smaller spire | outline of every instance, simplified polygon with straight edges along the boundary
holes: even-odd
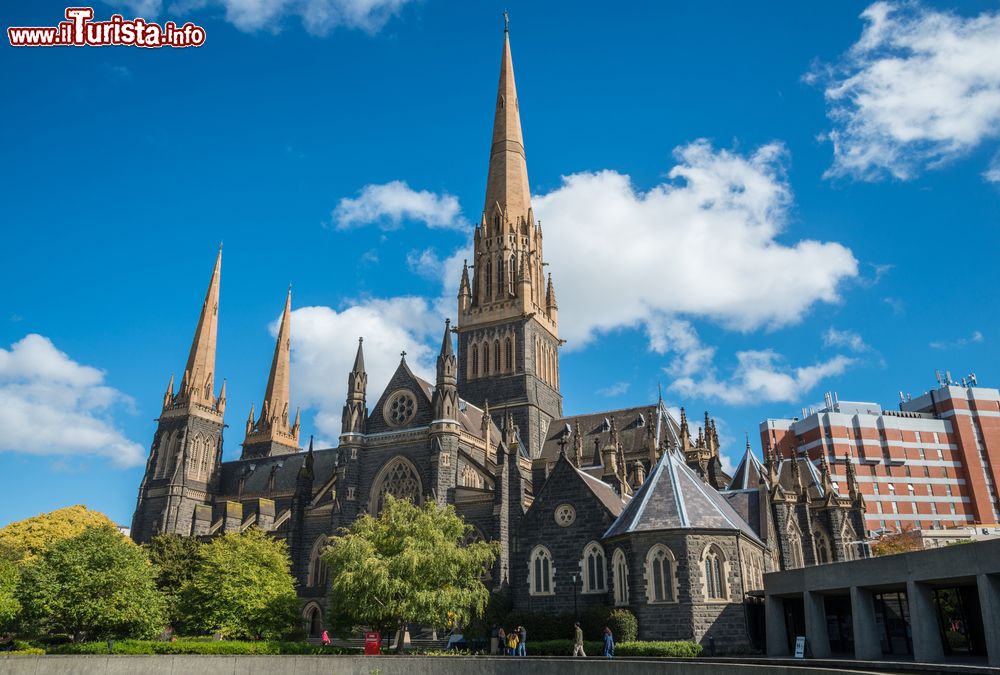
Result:
[[[858,501],[862,498],[856,475],[853,459],[850,453],[846,451],[845,456],[845,461],[846,477],[849,494],[852,500]]]
[[[574,442],[574,447],[575,463],[578,468],[582,466],[583,462],[583,438],[579,420],[577,420],[575,424],[573,432]]]
[[[440,355],[443,356],[449,356],[453,354],[450,323],[450,318],[446,318],[443,338]]]
[[[509,32],[509,14],[507,10],[505,9],[503,13],[504,23],[504,31],[505,33]]]
[[[358,347],[352,372],[357,373],[361,373],[365,372],[365,366],[363,350],[363,337],[358,337]]]

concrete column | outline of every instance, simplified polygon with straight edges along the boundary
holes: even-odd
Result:
[[[944,659],[944,655],[936,609],[934,603],[932,588],[924,584],[909,580],[907,584],[907,591],[912,647],[913,645],[914,660],[918,662],[939,662]]]
[[[880,638],[875,618],[874,603],[871,591],[860,587],[852,586],[850,590],[852,609],[853,634],[855,658],[861,660],[878,660],[882,658]]]
[[[988,657],[988,666],[1000,666],[1000,578],[993,575],[979,574],[977,578],[977,583]]]
[[[805,626],[807,645],[811,651],[812,658],[828,658],[830,654],[829,636],[825,612],[825,602],[822,594],[806,591],[803,595],[805,615]]]
[[[774,596],[766,595],[765,601],[766,645],[766,652],[768,656],[786,656],[790,654],[788,646],[787,632],[785,623],[784,602],[782,598]]]

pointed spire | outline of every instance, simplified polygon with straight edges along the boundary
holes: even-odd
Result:
[[[342,434],[353,433],[364,433],[366,429],[367,413],[366,399],[367,377],[365,366],[363,350],[363,337],[359,337],[356,355],[352,370],[348,375],[347,395],[342,417]]]
[[[468,310],[471,304],[472,297],[467,260],[464,260],[458,295],[459,303],[459,311],[464,312]],[[461,315],[458,320],[461,321]]]
[[[171,373],[167,388],[164,395],[163,408],[165,409],[172,403],[173,399],[174,379],[174,375]]]
[[[577,420],[573,429],[574,445],[574,452],[575,464],[578,468],[583,466],[583,438],[579,420]]]
[[[548,275],[546,297],[546,303],[548,308],[557,308],[557,304],[551,271]]]
[[[453,352],[451,336],[450,319],[446,319],[441,349],[439,356],[443,357],[447,356],[451,356]]]
[[[214,384],[218,312],[220,289],[222,246],[220,245],[189,354],[181,389],[178,395],[179,402],[192,402],[211,408],[215,408]]]
[[[365,366],[363,350],[363,337],[358,337],[358,346],[354,363],[352,370],[353,373],[365,373]]]
[[[850,452],[845,452],[845,462],[846,478],[849,496],[856,501],[862,499],[853,461]]]
[[[834,488],[829,464],[825,449],[821,448],[820,457],[820,470],[822,487],[825,494],[829,495],[834,492]]]
[[[527,219],[530,206],[529,186],[509,37],[505,28],[491,149],[484,211],[487,216],[488,222],[492,221],[494,205],[499,205],[505,217],[515,224],[518,218]]]

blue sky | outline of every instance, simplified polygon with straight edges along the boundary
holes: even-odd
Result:
[[[417,367],[428,369],[444,316],[454,317],[458,272],[482,203],[502,35],[501,5],[423,0],[288,0],[266,6],[242,0],[145,1],[94,6],[98,20],[113,14],[199,23],[208,32],[205,46],[188,50],[105,48],[0,49],[0,80],[8,96],[2,118],[3,300],[0,304],[0,524],[78,502],[128,523],[168,377],[182,369],[217,246],[225,241],[217,377],[228,380],[226,457],[237,456],[248,406],[262,396],[285,288],[293,283],[293,402],[303,405],[304,434],[335,440],[348,368],[358,334],[365,334],[373,401],[404,347]],[[831,389],[843,398],[895,405],[900,390],[915,394],[931,387],[935,368],[976,373],[984,386],[998,385],[995,257],[1000,245],[1000,11],[995,1],[945,4],[793,3],[544,3],[510,2],[511,38],[531,184],[560,303],[560,329],[568,340],[560,368],[567,414],[650,403],[661,384],[668,404],[717,417],[726,453],[735,458],[764,418],[795,415]],[[7,8],[5,26],[56,25],[65,5],[37,1]]]

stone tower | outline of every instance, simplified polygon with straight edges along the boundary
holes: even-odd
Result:
[[[132,538],[141,544],[160,532],[191,535],[197,510],[203,518],[211,516],[211,495],[218,483],[226,400],[224,381],[219,396],[215,395],[215,364],[222,251],[220,247],[195,333],[189,356],[178,391],[174,393],[174,377],[170,378],[138,498],[132,525]]]
[[[559,386],[557,307],[553,282],[543,274],[542,229],[533,216],[509,39],[505,29],[483,214],[474,234],[474,259],[471,267],[464,266],[458,296],[458,382],[462,397],[481,407],[488,399],[495,419],[503,419],[509,410],[529,454],[538,455],[550,420],[561,416],[562,402]]]
[[[265,457],[299,452],[300,413],[297,409],[294,421],[290,423],[290,365],[291,289],[289,288],[279,328],[266,390],[259,417],[255,420],[253,404],[246,425],[246,432],[241,459]]]

